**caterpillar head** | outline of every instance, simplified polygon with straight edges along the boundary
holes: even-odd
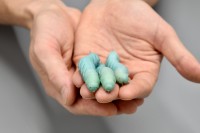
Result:
[[[115,75],[116,79],[119,84],[127,84],[129,79],[128,73],[124,72],[124,70],[119,68],[117,68],[114,73],[115,73]]]
[[[90,92],[94,92],[98,89],[100,84],[100,80],[98,74],[95,69],[89,69],[91,70],[87,70],[85,73],[84,82],[85,80],[86,85]]]
[[[102,84],[102,87],[108,92],[112,91],[114,89],[115,85],[115,84],[116,83],[112,84],[110,82]]]
[[[104,89],[105,90],[108,92],[112,91],[113,90],[115,86],[116,80],[114,73],[112,69],[108,67],[105,67],[105,65],[101,65],[97,68],[99,68],[100,81],[101,81],[102,86]]]

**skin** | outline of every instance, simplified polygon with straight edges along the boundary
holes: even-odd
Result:
[[[72,82],[72,77],[74,70],[72,59],[72,55],[74,43],[74,34],[76,30],[79,20],[81,14],[78,10],[65,6],[61,1],[57,0],[18,0],[16,3],[11,0],[0,0],[0,23],[3,24],[18,25],[26,28],[30,30],[31,35],[30,56],[30,60],[33,67],[39,76],[43,84],[45,90],[47,94],[53,98],[71,113],[79,115],[89,115],[106,116],[115,115],[121,113],[130,112],[130,109],[121,109],[121,103],[117,103],[116,106],[110,103],[101,104],[94,100],[83,99],[79,93],[79,89],[75,88]],[[133,105],[133,107],[141,105],[143,101],[139,101]]]
[[[155,84],[159,74],[160,66],[163,56],[165,56],[181,75],[187,79],[194,82],[200,82],[200,66],[196,59],[192,55],[183,45],[176,34],[173,28],[165,21],[146,3],[140,0],[128,0],[124,1],[118,0],[94,0],[86,8],[83,13],[76,33],[74,54],[73,58],[76,65],[80,58],[86,55],[89,51],[96,53],[100,56],[102,62],[104,63],[110,51],[114,50],[118,53],[122,63],[128,67],[130,74],[130,79],[129,84],[117,88],[115,92],[106,97],[105,98],[106,92],[101,90],[101,89],[94,94],[87,91],[87,89],[82,81],[79,72],[74,73],[74,79],[80,79],[73,81],[76,86],[81,88],[81,94],[83,98],[87,98],[95,99],[100,102],[105,103],[118,99],[129,101],[129,103],[134,103],[133,99],[143,99],[150,94]]]
[[[127,1],[111,0],[108,1],[102,0],[91,1],[82,16],[80,12],[72,8],[66,7],[60,0],[19,0],[15,2],[11,0],[0,0],[0,24],[18,25],[29,29],[31,34],[30,59],[32,64],[39,76],[47,93],[61,104],[65,108],[73,114],[95,115],[102,116],[107,116],[119,114],[130,114],[135,112],[138,106],[143,103],[143,98],[149,94],[157,78],[161,60],[163,55],[167,57],[170,61],[184,77],[196,82],[200,81],[200,75],[199,64],[191,54],[184,48],[171,27],[150,8],[147,4],[140,0],[125,0]],[[73,59],[75,64],[93,48],[93,52],[97,53],[101,56],[101,60],[104,61],[110,50],[115,50],[121,47],[120,55],[122,61],[131,71],[131,84],[122,88],[117,85],[110,95],[101,89],[95,94],[87,92],[87,88],[83,83],[78,71],[74,72],[74,68],[72,60],[73,47],[74,53]],[[146,0],[151,6],[157,1],[151,0]],[[72,84],[72,74],[73,80],[77,88]],[[76,42],[75,47],[72,45]]]

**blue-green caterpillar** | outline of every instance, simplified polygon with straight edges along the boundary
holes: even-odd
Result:
[[[103,64],[100,64],[97,68],[97,72],[99,73],[100,79],[102,86],[103,87],[105,91],[109,92],[113,90],[115,86],[116,80],[113,70],[111,68],[107,67]]]
[[[94,92],[99,88],[100,82],[98,74],[96,70],[96,67],[100,64],[100,60],[98,56],[99,55],[93,54],[95,53],[90,53],[89,55],[84,57],[79,61],[78,66],[78,67],[83,79],[85,82],[89,91]]]
[[[119,57],[116,52],[112,51],[112,53],[111,51],[106,61],[106,66],[110,67],[114,72],[116,79],[119,84],[127,84],[129,79],[128,74],[129,76],[128,68],[119,62]]]

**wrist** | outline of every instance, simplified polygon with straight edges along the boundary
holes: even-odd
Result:
[[[16,1],[8,0],[2,0],[4,1],[2,7],[5,9],[0,10],[0,14],[1,18],[0,19],[0,23],[7,24],[17,25],[30,29],[34,20],[39,13],[45,10],[54,10],[60,6],[63,6],[62,2],[58,0],[20,0]]]

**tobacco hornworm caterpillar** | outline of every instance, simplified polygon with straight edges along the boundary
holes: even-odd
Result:
[[[93,54],[95,53],[90,53],[89,55],[84,57],[79,61],[78,66],[78,67],[83,79],[85,82],[89,91],[94,92],[99,88],[100,82],[98,74],[96,70],[96,67],[100,64],[100,60],[98,56],[99,55]]]
[[[104,89],[108,92],[109,92],[113,90],[115,86],[116,80],[113,70],[111,68],[107,67],[103,64],[101,64],[97,67],[97,71],[99,74],[101,83]]]
[[[129,77],[128,78],[129,73],[127,67],[120,63],[119,61],[119,57],[116,52],[112,51],[112,53],[111,51],[106,61],[106,66],[110,67],[114,72],[116,79],[119,84],[124,84],[128,83]]]

